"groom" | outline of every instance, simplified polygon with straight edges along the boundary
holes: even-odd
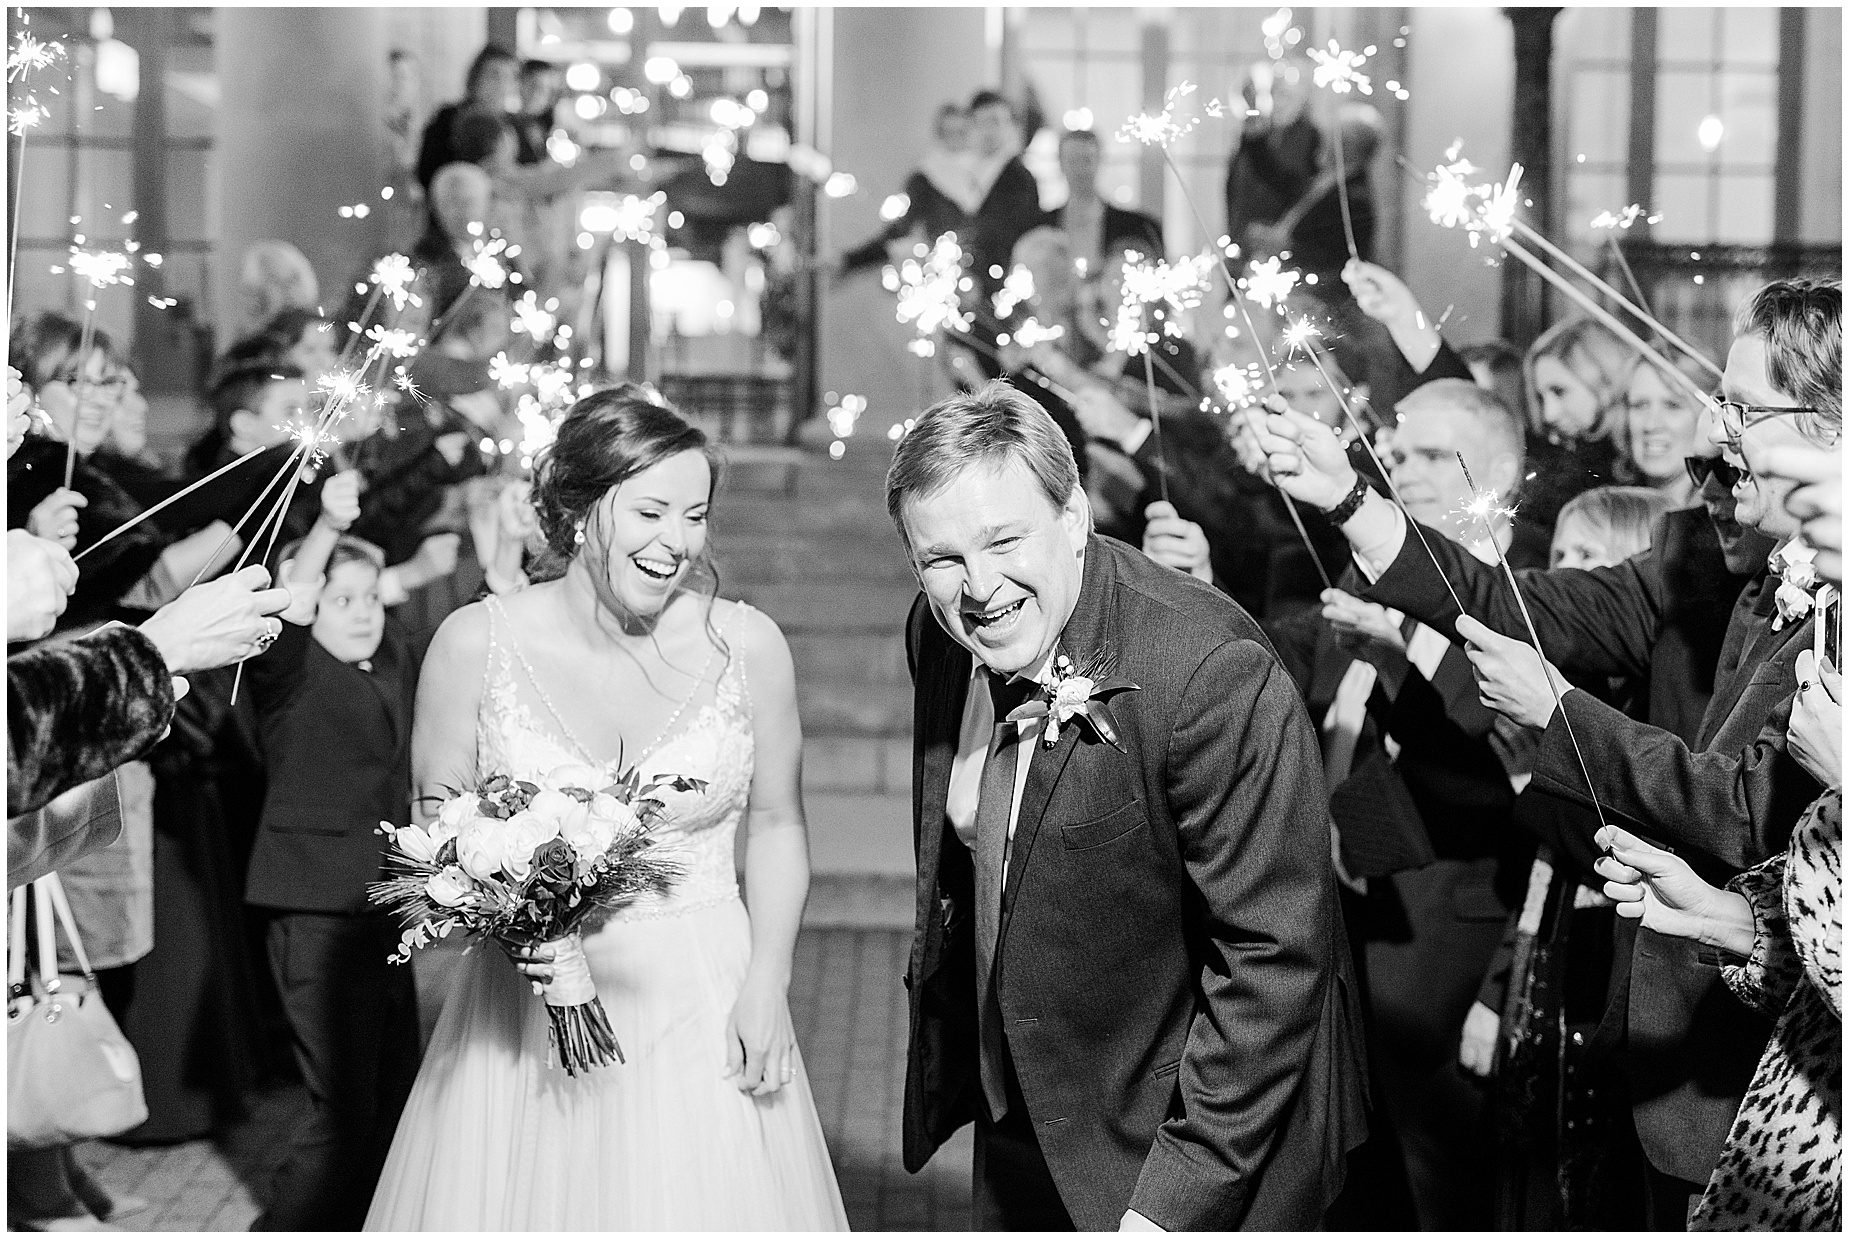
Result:
[[[1317,742],[1294,687],[1254,620],[1219,592],[1094,533],[1068,441],[1041,406],[998,381],[928,409],[899,445],[887,481],[888,505],[924,592],[908,622],[908,653],[915,684],[914,814],[918,880],[916,931],[908,972],[911,1026],[904,1118],[905,1166],[916,1172],[959,1125],[975,1120],[974,1226],[981,1229],[1314,1229],[1342,1184],[1346,1154],[1365,1136],[1359,1008],[1330,866],[1330,830]]]

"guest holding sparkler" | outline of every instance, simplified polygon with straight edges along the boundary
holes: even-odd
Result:
[[[1689,655],[1710,650],[1718,599],[1702,585],[1718,577],[1694,545],[1658,538],[1652,551],[1613,569],[1529,574],[1515,597],[1499,577],[1432,533],[1408,528],[1402,515],[1382,500],[1366,500],[1342,525],[1361,562],[1380,577],[1368,595],[1467,637],[1485,701],[1520,722],[1546,728],[1534,775],[1536,786],[1677,845],[1699,873],[1720,882],[1782,850],[1801,811],[1818,793],[1817,781],[1786,751],[1784,733],[1796,685],[1797,655],[1811,644],[1813,602],[1787,552],[1798,525],[1781,504],[1789,485],[1755,476],[1749,461],[1774,446],[1840,449],[1841,285],[1835,280],[1788,280],[1765,285],[1740,308],[1725,383],[1729,400],[1712,434],[1724,458],[1700,467],[1706,479],[1725,469],[1732,481],[1733,512],[1703,487],[1724,546],[1739,551],[1726,526],[1735,518],[1784,545],[1733,605],[1716,662]],[[1744,1009],[1712,998],[1718,979],[1694,946],[1646,930],[1618,950],[1630,956],[1628,1003],[1607,1013],[1610,1035],[1624,1038],[1635,1120],[1646,1155],[1650,1217],[1679,1224],[1714,1167],[1770,1026]],[[1331,508],[1346,494],[1352,473],[1329,433],[1303,417],[1269,417],[1264,441],[1275,474],[1303,500]],[[1713,695],[1691,730],[1666,731],[1636,723],[1576,690],[1558,697],[1535,653],[1498,632],[1525,632],[1527,612],[1550,659],[1581,674],[1649,677],[1651,720],[1687,727],[1691,688],[1713,684]],[[1450,590],[1491,625],[1457,617]]]
[[[259,334],[272,343],[279,358],[300,368],[310,391],[324,377],[332,373],[339,365],[339,343],[334,320],[311,309],[292,307],[280,311],[266,323]]]
[[[141,510],[135,500],[90,460],[109,433],[123,382],[111,367],[109,338],[102,331],[91,331],[88,353],[82,352],[84,333],[76,321],[47,311],[22,324],[14,333],[10,353],[45,420],[27,432],[8,462],[8,528],[25,528],[79,554]],[[156,565],[171,538],[146,524],[118,537],[88,557],[62,620],[66,626],[86,625],[111,617],[118,602]],[[66,467],[70,468],[70,486],[64,485]]]
[[[1533,839],[1513,827],[1517,769],[1494,731],[1495,716],[1479,703],[1467,657],[1439,632],[1357,597],[1366,583],[1352,566],[1315,612],[1268,627],[1319,723],[1337,841],[1338,872],[1352,880],[1345,903],[1369,1001],[1370,1068],[1379,1086],[1374,1096],[1398,1146],[1416,1223],[1422,1229],[1487,1229],[1492,1215],[1484,1096],[1455,1061],[1457,1039],[1519,895],[1534,852]],[[1532,532],[1501,518],[1487,532],[1466,510],[1472,495],[1459,454],[1477,477],[1512,493],[1523,476],[1523,427],[1516,414],[1474,384],[1453,378],[1423,385],[1399,403],[1397,426],[1383,452],[1394,487],[1413,516],[1470,546],[1475,558],[1494,563],[1499,551],[1526,567],[1545,562]]]
[[[1254,63],[1243,88],[1244,118],[1228,169],[1225,194],[1227,228],[1233,242],[1249,253],[1260,238],[1253,226],[1274,224],[1293,204],[1299,201],[1315,176],[1324,139],[1308,111],[1312,68],[1300,56]]]
[[[329,480],[320,493],[321,513],[306,539],[286,553],[283,580],[300,593],[278,642],[250,665],[268,782],[244,898],[274,914],[267,927],[271,967],[289,1023],[310,1106],[292,1141],[255,1230],[358,1230],[416,1070],[418,1055],[415,995],[410,971],[387,962],[399,938],[394,919],[368,902],[367,886],[382,876],[381,821],[407,825],[410,814],[410,725],[417,669],[405,635],[385,611],[379,592],[383,563],[376,549],[343,533],[359,514],[358,476],[350,471]]]

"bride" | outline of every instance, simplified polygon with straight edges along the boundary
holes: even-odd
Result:
[[[799,786],[801,736],[790,653],[776,624],[746,604],[716,599],[706,544],[715,462],[702,433],[633,384],[586,396],[567,413],[536,485],[535,500],[550,550],[567,564],[560,577],[457,611],[437,633],[422,670],[412,742],[418,797],[437,798],[500,773],[530,779],[569,765],[675,773],[705,781],[703,791],[672,794],[662,830],[684,873],[667,894],[631,904],[583,935],[584,955],[626,1060],[573,1078],[548,1062],[548,1019],[534,983],[550,979],[550,947],[513,962],[497,948],[475,944],[447,1001],[397,1131],[365,1226],[381,1230],[841,1230],[847,1222],[794,1035],[786,994],[808,877],[807,846]],[[746,820],[749,914],[734,875],[734,833]]]

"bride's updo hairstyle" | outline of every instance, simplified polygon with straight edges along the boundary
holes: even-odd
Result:
[[[535,577],[541,580],[561,576],[580,552],[591,552],[592,577],[600,600],[625,626],[636,618],[618,599],[609,583],[602,499],[617,485],[665,460],[688,451],[698,451],[707,459],[716,495],[722,464],[706,436],[651,390],[634,383],[624,383],[589,394],[571,406],[560,424],[554,442],[543,452],[536,468],[533,500],[547,549]],[[710,596],[718,590],[709,534],[701,553],[692,560],[684,586]]]

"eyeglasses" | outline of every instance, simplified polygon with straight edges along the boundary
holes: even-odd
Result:
[[[1737,439],[1747,428],[1778,417],[1819,413],[1818,409],[1811,407],[1779,407],[1752,405],[1730,400],[1718,400],[1717,405],[1723,426],[1730,438]],[[1759,415],[1748,420],[1753,413]]]
[[[1744,476],[1743,471],[1733,466],[1720,457],[1703,457],[1691,456],[1685,458],[1685,468],[1695,487],[1700,490],[1712,475],[1723,489],[1731,490],[1738,480]]]

